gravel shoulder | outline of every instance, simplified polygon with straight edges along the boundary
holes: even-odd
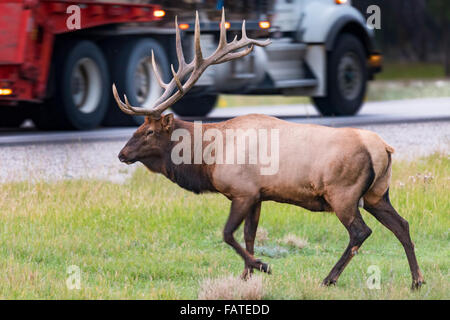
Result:
[[[127,140],[112,141],[76,143],[41,144],[22,146],[6,146],[0,147],[0,183],[23,181],[48,181],[78,179],[85,178],[111,181],[117,183],[122,183],[132,174],[139,164],[128,166],[119,162],[117,155]],[[438,152],[450,155],[450,122],[429,122],[422,123],[358,126],[358,127],[374,131],[396,149],[394,160],[403,160],[412,161],[418,157],[426,156]]]
[[[380,135],[385,141],[395,148],[394,160],[401,160],[412,161],[417,158],[427,156],[437,152],[444,154],[450,155],[450,122],[434,122],[418,123],[402,124],[378,125],[356,126],[357,127],[373,131]]]

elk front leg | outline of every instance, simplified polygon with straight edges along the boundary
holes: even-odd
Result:
[[[250,212],[245,219],[244,232],[244,236],[246,247],[247,252],[253,256],[254,254],[254,244],[258,225],[260,214],[261,206],[261,202],[257,202],[253,207]],[[253,267],[252,267],[246,263],[245,264],[244,270],[241,276],[241,278],[245,280],[249,278],[253,273]]]
[[[224,229],[223,236],[226,243],[233,247],[236,252],[242,257],[244,261],[246,266],[257,269],[264,272],[269,272],[269,266],[261,261],[256,259],[248,252],[243,248],[239,244],[235,239],[233,235],[235,231],[243,221],[250,213],[257,202],[252,198],[236,198],[232,200],[232,203],[229,217]]]

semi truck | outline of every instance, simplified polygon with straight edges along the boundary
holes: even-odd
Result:
[[[127,94],[131,104],[150,108],[162,92],[152,72],[151,52],[153,51],[162,76],[168,81],[171,77],[170,65],[177,66],[174,44],[175,31],[174,22],[175,15],[182,31],[183,47],[188,60],[192,51],[195,10],[199,12],[202,48],[205,56],[217,47],[222,6],[226,11],[226,26],[229,40],[240,35],[242,20],[246,19],[246,29],[250,37],[259,39],[270,38],[273,43],[265,48],[255,48],[251,54],[242,59],[212,67],[205,72],[191,92],[172,107],[172,111],[182,117],[204,117],[214,108],[219,94],[264,95],[290,95],[309,96],[322,115],[356,115],[364,100],[367,82],[381,69],[382,57],[375,44],[373,31],[367,27],[363,15],[351,6],[351,0],[296,0],[238,1],[228,0],[143,1],[139,3],[127,1],[0,0],[0,127],[21,125],[25,119],[31,118],[38,128],[87,130],[100,126],[133,126],[142,123],[142,117],[124,115],[113,103],[110,84],[115,83],[119,92]]]

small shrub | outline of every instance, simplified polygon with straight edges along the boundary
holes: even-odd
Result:
[[[202,283],[199,290],[198,299],[203,300],[261,300],[264,295],[264,290],[263,279],[261,275],[254,275],[246,281],[234,276],[223,277],[215,279],[206,278]]]
[[[271,245],[267,246],[268,245],[264,246],[257,246],[253,249],[255,249],[255,253],[257,256],[260,255],[265,256],[271,258],[281,258],[286,256],[290,253],[287,249],[280,246],[275,245]]]
[[[262,244],[264,244],[268,239],[268,232],[267,230],[263,228],[259,228],[258,230],[257,228],[256,238],[256,242]]]
[[[293,234],[287,234],[281,241],[281,242],[289,246],[294,247],[300,249],[302,249],[308,246],[308,242],[307,239],[301,238]]]

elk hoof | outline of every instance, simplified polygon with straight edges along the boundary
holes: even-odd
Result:
[[[423,285],[427,283],[423,280],[413,280],[411,288],[411,290],[419,290],[422,286]]]
[[[336,280],[332,279],[327,279],[327,278],[323,280],[322,285],[323,286],[324,286],[328,287],[333,285],[334,287],[336,284]]]
[[[260,260],[256,260],[255,267],[255,269],[259,270],[261,272],[268,273],[266,274],[271,274],[271,269],[269,265],[265,263],[264,263]]]
[[[246,280],[250,279],[253,274],[253,268],[251,267],[245,267],[244,271],[243,272],[240,277],[243,281],[248,281]]]

